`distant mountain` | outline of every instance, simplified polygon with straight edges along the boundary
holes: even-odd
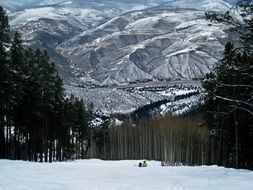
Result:
[[[70,1],[52,0],[32,0],[24,1],[0,0],[0,3],[13,12],[9,14],[12,30],[17,30],[23,35],[24,45],[29,44],[35,48],[40,47],[48,50],[66,85],[67,92],[73,93],[80,96],[85,95],[89,97],[89,101],[95,102],[95,107],[105,106],[106,113],[115,110],[131,110],[157,100],[163,100],[163,96],[150,93],[147,98],[145,93],[140,95],[139,91],[130,92],[112,88],[108,89],[103,87],[114,85],[125,85],[143,83],[159,83],[165,81],[173,81],[177,80],[186,81],[198,80],[211,70],[214,65],[222,56],[222,52],[228,37],[225,26],[208,22],[203,15],[207,11],[226,11],[231,5],[228,1],[220,0],[179,0],[157,1],[105,1],[99,0],[91,1],[74,0]],[[102,97],[98,101],[97,97]]]
[[[25,43],[35,47],[46,48],[56,64],[66,84],[76,82],[78,79],[74,76],[68,60],[56,51],[56,47],[60,44],[77,35],[78,35],[84,31],[94,28],[125,12],[134,8],[142,8],[146,5],[138,4],[133,4],[111,3],[102,4],[91,2],[80,3],[79,1],[67,1],[51,5],[38,6],[9,14],[10,22],[13,30],[17,30],[21,33]],[[48,2],[50,1],[43,1],[44,4]]]
[[[210,8],[219,7],[219,10],[228,10],[229,4],[220,1],[204,4],[199,2],[198,6],[200,10],[189,8],[192,4],[187,1],[180,5],[187,8],[173,8],[178,6],[177,2],[167,3],[162,5],[149,8],[143,10],[127,12],[99,26],[86,31],[57,46],[58,52],[68,59],[73,69],[74,74],[85,82],[92,80],[98,84],[109,85],[148,81],[167,80],[189,80],[202,78],[213,66],[216,61],[221,58],[224,46],[227,36],[224,31],[225,27],[220,24],[212,24],[205,20],[203,9]]]
[[[4,6],[7,9],[12,12],[14,12],[25,9],[26,8],[31,8],[36,6],[45,5],[50,5],[59,3],[64,2],[69,2],[71,1],[65,0],[0,0],[0,5]],[[145,4],[150,3],[157,4],[167,2],[172,2],[179,1],[180,3],[180,0],[72,0],[71,2],[75,2],[81,4],[81,3],[92,2],[101,3],[105,4],[109,2],[119,3],[119,2],[127,4],[129,3],[133,4],[134,3],[140,3]],[[237,2],[239,0],[225,0],[226,2],[233,3]],[[196,1],[192,3],[195,3],[200,1],[202,0],[197,0]],[[203,0],[203,2],[207,0]],[[193,0],[189,0],[191,1]]]
[[[13,12],[21,11],[28,8],[32,8],[40,6],[50,5],[54,5],[62,3],[73,3],[81,5],[85,5],[93,3],[100,4],[108,5],[115,4],[122,4],[122,3],[126,5],[129,4],[139,4],[156,3],[160,3],[163,1],[159,0],[152,1],[148,0],[0,0],[0,5],[4,7],[10,11]]]
[[[44,5],[49,5],[61,2],[64,2],[64,0],[0,0],[0,5],[4,6],[7,9],[12,12],[14,12],[25,9],[26,8],[30,8],[35,6]]]
[[[84,2],[79,0],[58,3],[53,5],[41,6],[28,9],[10,14],[10,22],[14,29],[21,32],[26,43],[39,47],[41,46],[49,49],[52,56],[58,68],[64,77],[66,84],[72,84],[85,85],[89,83],[108,85],[121,84],[144,81],[163,80],[179,80],[197,79],[203,77],[205,73],[209,72],[215,62],[220,58],[226,36],[223,26],[209,23],[204,18],[204,11],[209,10],[226,11],[231,5],[223,0],[185,0],[171,1],[157,6],[149,7],[148,5],[138,4],[124,3],[108,1],[104,3]],[[56,3],[57,0],[51,1],[35,1],[39,4]]]

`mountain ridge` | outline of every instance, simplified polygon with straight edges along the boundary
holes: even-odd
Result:
[[[138,90],[144,86],[159,86],[172,83],[184,83],[187,89],[189,81],[201,79],[214,65],[221,57],[227,39],[226,26],[206,21],[204,14],[211,2],[214,2],[210,8],[219,6],[219,11],[225,11],[230,5],[227,1],[217,0],[207,0],[199,2],[194,6],[195,0],[188,1],[184,0],[165,2],[161,5],[114,2],[104,4],[91,2],[77,3],[80,1],[67,1],[50,5],[44,4],[9,14],[12,30],[17,30],[23,35],[24,45],[28,44],[33,47],[47,49],[62,77],[65,85],[66,93],[84,98],[88,102],[93,102],[96,109],[102,108],[105,113],[125,112],[129,113],[141,106],[169,98],[156,90],[152,91]],[[166,112],[172,109],[170,104],[168,110],[164,104],[162,107]],[[132,84],[136,85],[133,91],[127,90]],[[196,102],[196,98],[188,97]],[[171,89],[170,86],[164,89]]]
[[[90,77],[105,85],[109,85],[139,81],[155,80],[194,79],[201,78],[211,69],[213,65],[222,55],[223,45],[221,42],[227,37],[223,30],[225,29],[222,25],[216,24],[211,24],[204,19],[204,12],[192,9],[181,9],[168,7],[167,9],[163,6],[125,13],[112,19],[105,23],[82,33],[59,45],[57,48],[59,52],[69,58],[70,62],[74,68],[78,68],[87,72]],[[197,66],[195,68],[186,70],[189,65]],[[184,64],[185,60],[188,64],[180,65],[180,63]],[[162,10],[155,10],[158,8],[162,8]],[[185,59],[191,59],[189,62]],[[206,46],[207,42],[210,47]],[[166,70],[162,69],[167,66]],[[201,48],[205,48],[202,52]],[[175,57],[178,55],[182,57]]]

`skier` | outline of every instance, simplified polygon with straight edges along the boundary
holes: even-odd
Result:
[[[140,161],[139,163],[139,167],[142,167],[142,163]]]
[[[143,167],[147,167],[147,164],[145,160],[144,159],[142,166]]]

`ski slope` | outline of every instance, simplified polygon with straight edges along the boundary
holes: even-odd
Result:
[[[90,160],[86,160],[70,162],[56,163],[34,163],[19,161],[0,160],[0,190],[253,190],[253,172],[246,170],[227,169],[215,166],[187,167],[183,166],[179,167],[161,167],[160,162],[150,161],[147,168],[141,168],[137,167],[138,161],[112,161]]]

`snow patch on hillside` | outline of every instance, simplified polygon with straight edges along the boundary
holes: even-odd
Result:
[[[105,15],[110,16],[112,16],[117,13],[111,13],[107,11],[96,10],[96,8],[90,8],[70,6],[70,4],[62,4],[62,6],[60,7],[38,7],[34,8],[26,9],[23,11],[18,12],[11,14],[10,15],[10,24],[15,26],[16,25],[24,24],[33,21],[37,21],[40,19],[47,19],[68,21],[74,23],[79,22],[80,24],[79,25],[84,24],[92,20],[94,22],[96,22],[102,20]]]
[[[61,15],[54,12],[55,9],[52,7],[40,7],[42,8],[37,8],[27,9],[21,12],[14,13],[10,15],[10,17],[14,17],[14,19],[10,21],[11,26],[12,25],[21,24],[32,21],[37,21],[42,18],[54,19],[58,20],[63,18]]]
[[[176,96],[185,95],[190,93],[197,92],[197,90],[195,89],[181,89],[173,88],[169,88],[169,89],[164,91],[160,91],[159,93],[164,96],[170,96],[168,97],[172,96]]]
[[[181,8],[189,8],[202,10],[209,11],[223,11],[221,12],[228,10],[231,6],[232,5],[228,3],[223,0],[174,0],[176,1],[172,1],[168,2],[168,5]]]
[[[200,95],[195,95],[186,98],[172,101],[167,103],[160,106],[160,110],[159,110],[161,115],[166,115],[164,114],[171,113],[173,115],[181,115],[186,113],[193,108],[198,106],[200,104],[200,100],[202,96]]]
[[[61,5],[69,5],[73,3],[72,1],[69,1],[61,3]]]

